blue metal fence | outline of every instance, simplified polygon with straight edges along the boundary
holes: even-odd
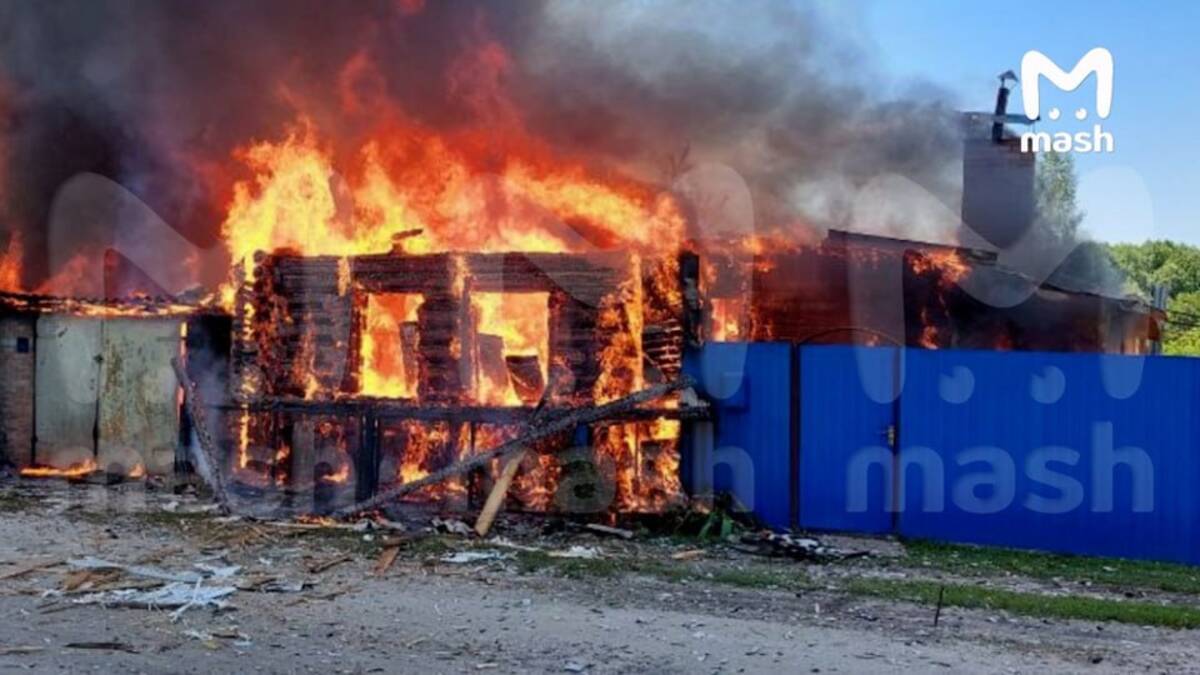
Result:
[[[1021,352],[994,352],[729,343],[708,345],[688,366],[715,402],[716,488],[733,491],[770,525],[872,533],[896,532],[907,536],[1067,552],[1200,563],[1200,359]]]
[[[1196,421],[1200,403],[1200,359],[1069,354],[909,350],[900,416],[901,456],[924,453],[925,460],[913,461],[906,472],[899,532],[909,536],[1067,552],[1200,563],[1200,462],[1197,457],[1200,434]]]
[[[785,528],[793,524],[791,478],[794,474],[793,411],[794,389],[792,380],[794,348],[787,343],[709,343],[700,354],[686,360],[685,368],[698,380],[700,392],[713,403],[716,412],[713,423],[712,467],[699,467],[700,474],[711,470],[713,490],[733,495],[738,502],[771,526]],[[693,478],[698,470],[689,460],[681,469],[690,489],[695,489]]]

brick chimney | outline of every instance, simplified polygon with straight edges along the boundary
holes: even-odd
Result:
[[[1019,240],[1032,224],[1035,216],[1034,193],[1036,153],[1021,153],[1018,137],[1011,133],[1003,123],[1014,117],[1007,115],[1008,79],[1016,80],[1010,72],[1002,75],[994,113],[990,116],[973,112],[964,115],[963,183],[962,218],[967,227],[995,247],[1004,248]]]

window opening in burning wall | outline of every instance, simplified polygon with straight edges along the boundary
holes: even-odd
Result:
[[[716,341],[735,341],[748,338],[746,327],[744,298],[738,297],[716,297],[711,299],[712,339]]]
[[[361,393],[365,395],[392,398],[416,398],[418,371],[418,345],[417,312],[423,300],[421,294],[403,293],[381,293],[367,295],[365,324],[363,329],[361,353],[362,372]]]
[[[478,402],[491,405],[528,405],[538,402],[547,381],[549,356],[549,292],[502,293],[496,292],[472,292],[471,297],[476,350],[472,375]]]

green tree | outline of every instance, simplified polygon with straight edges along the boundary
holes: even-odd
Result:
[[[1085,214],[1077,204],[1077,178],[1073,157],[1067,153],[1047,152],[1039,155],[1036,168],[1034,190],[1036,213],[1036,248],[1050,255],[1061,256],[1062,261],[1048,280],[1055,285],[1072,290],[1118,295],[1123,294],[1125,278],[1104,245],[1089,241],[1081,237],[1080,227]]]
[[[1138,292],[1148,297],[1155,285],[1166,285],[1170,294],[1167,311],[1168,321],[1162,338],[1164,353],[1178,355],[1200,355],[1200,248],[1177,242],[1160,240],[1134,244],[1113,244],[1108,247],[1112,258],[1125,273],[1129,284]]]
[[[1112,257],[1126,274],[1128,279],[1140,293],[1148,295],[1154,285],[1166,285],[1172,295],[1200,291],[1200,248],[1176,242],[1161,240],[1145,242],[1141,244],[1116,244],[1108,246]]]
[[[1034,189],[1035,201],[1039,222],[1044,232],[1057,243],[1068,245],[1074,244],[1077,238],[1079,226],[1084,218],[1084,212],[1079,209],[1077,202],[1077,181],[1073,157],[1067,153],[1048,152],[1039,155],[1036,169]]]
[[[1174,355],[1200,355],[1200,291],[1191,291],[1174,295],[1168,303],[1168,322],[1163,337],[1163,353]]]

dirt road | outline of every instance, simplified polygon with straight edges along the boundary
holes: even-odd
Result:
[[[1200,651],[1192,632],[1007,616],[979,610],[947,609],[934,629],[928,607],[841,594],[819,588],[802,592],[625,573],[607,567],[601,575],[524,567],[510,558],[463,565],[442,562],[444,548],[407,547],[384,576],[372,576],[375,550],[347,548],[346,542],[383,535],[353,533],[335,538],[234,523],[213,526],[211,516],[177,517],[110,509],[99,515],[84,507],[9,501],[0,517],[1,577],[31,560],[51,561],[87,555],[126,562],[150,559],[160,568],[185,571],[198,559],[220,558],[243,567],[245,574],[270,575],[313,584],[300,592],[237,592],[228,611],[193,609],[173,621],[168,611],[74,605],[74,594],[60,595],[68,568],[58,565],[0,581],[0,667],[42,672],[89,669],[117,672],[481,672],[844,672],[1082,672],[1179,671],[1195,667]],[[350,550],[350,559],[315,574],[313,561],[334,561]],[[115,643],[96,648],[67,647],[72,643]],[[599,550],[613,545],[605,540],[589,540]]]

